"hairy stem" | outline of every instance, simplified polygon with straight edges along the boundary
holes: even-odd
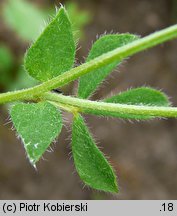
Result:
[[[119,114],[123,114],[140,115],[144,116],[161,117],[177,117],[177,108],[167,107],[145,106],[129,105],[117,104],[101,102],[93,101],[82,99],[75,98],[73,97],[67,96],[51,93],[45,93],[42,97],[41,99],[55,102],[56,105],[58,102],[58,106],[62,105],[62,108],[73,106],[71,107],[76,108],[72,110],[77,110],[77,112],[89,114],[118,117]]]
[[[152,34],[141,39],[135,41],[131,43],[120,48],[118,48],[114,50],[102,55],[82,65],[72,69],[57,77],[52,79],[32,88],[11,92],[5,93],[0,94],[0,104],[21,100],[32,100],[40,96],[44,93],[49,91],[55,88],[63,86],[72,81],[94,70],[104,66],[113,62],[116,60],[121,60],[127,57],[147,49],[172,39],[177,38],[177,25],[175,25],[165,29]]]
[[[61,103],[57,101],[48,100],[48,102],[52,104],[57,107],[58,107],[63,110],[71,113],[74,114],[79,112],[79,109],[77,107],[66,104]]]

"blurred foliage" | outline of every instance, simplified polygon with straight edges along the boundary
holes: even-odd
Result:
[[[16,1],[10,0],[6,0],[3,5],[2,12],[2,17],[4,21],[5,25],[7,25],[9,29],[13,30],[18,36],[22,41],[22,43],[27,42],[28,44],[35,39],[40,33],[45,24],[45,20],[49,18],[54,16],[56,12],[52,4],[52,8],[39,8],[34,4],[26,0],[20,0]],[[1,58],[0,67],[0,87],[5,90],[9,90],[20,89],[33,86],[38,83],[30,77],[21,66],[23,64],[20,56],[14,63],[13,59],[13,55],[9,49],[4,45],[0,45],[0,60]],[[76,3],[68,1],[66,5],[67,10],[69,14],[72,24],[75,40],[76,42],[80,38],[84,37],[84,28],[91,20],[91,14],[87,11],[82,11]],[[17,69],[13,73],[15,73],[15,76],[12,76],[12,70],[15,64]]]
[[[38,8],[33,4],[25,0],[20,0],[16,1],[6,0],[8,1],[4,4],[3,13],[3,17],[8,26],[16,32],[22,39],[27,40],[34,40],[40,33],[40,31],[44,25],[44,20],[46,20],[48,16],[48,11],[51,17],[56,13],[54,9],[50,10],[43,10]],[[83,29],[91,20],[91,14],[87,11],[82,11],[76,3],[72,2],[67,2],[66,7],[72,23],[73,25],[73,30],[77,38],[83,37],[84,33],[83,34]]]
[[[38,82],[30,76],[28,74],[22,66],[19,69],[18,67],[17,76],[15,80],[15,82],[11,82],[8,89],[11,90],[19,90],[21,89],[33,87],[33,86],[38,84]]]
[[[10,50],[4,45],[0,45],[0,85],[4,86],[5,85],[9,85],[11,81],[12,74],[11,69],[12,71],[13,61],[13,57]]]
[[[172,20],[173,22],[177,22],[177,0],[172,0],[172,6],[171,4],[172,12]]]
[[[75,39],[81,38],[81,40],[84,36],[84,27],[91,22],[92,16],[91,18],[91,13],[87,12],[89,11],[84,11],[80,10],[78,5],[76,3],[72,2],[68,2],[66,5],[66,8],[69,15],[72,23],[73,25],[73,31],[75,35]]]
[[[26,40],[33,40],[37,37],[40,32],[40,26],[42,26],[44,18],[45,18],[44,13],[32,4],[26,1],[22,0],[15,1],[9,0],[8,0],[4,7],[3,13],[4,19],[9,27],[10,27],[22,38]]]

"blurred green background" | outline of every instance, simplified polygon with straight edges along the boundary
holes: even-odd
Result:
[[[70,124],[73,117],[67,113],[63,113],[65,121],[65,126],[56,144],[52,144],[53,153],[46,153],[43,160],[39,161],[37,173],[32,167],[26,158],[24,150],[20,140],[16,139],[15,131],[11,130],[12,124],[10,123],[7,106],[1,107],[0,112],[0,199],[177,199],[177,119],[145,121],[147,122],[126,121],[115,119],[100,118],[92,116],[85,116],[92,132],[103,152],[108,156],[118,175],[120,190],[118,196],[95,191],[84,186],[76,174],[71,155]],[[76,0],[74,1],[60,1],[67,8],[70,15],[76,40],[78,44],[78,49],[76,65],[83,62],[93,42],[100,35],[106,32],[122,33],[129,32],[143,36],[171,25],[177,22],[177,0],[90,0]],[[32,42],[40,33],[48,21],[55,13],[55,5],[59,5],[59,1],[43,0],[0,0],[0,93],[32,86],[38,83],[27,75],[23,67],[23,55]],[[171,103],[177,106],[177,41],[171,41],[148,51],[138,54],[122,64],[107,80],[91,99],[99,99],[133,87],[144,86],[149,86],[161,89],[170,96]],[[74,82],[62,89],[65,94],[75,94],[77,82]]]

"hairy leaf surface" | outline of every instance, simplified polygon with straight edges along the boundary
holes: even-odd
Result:
[[[119,47],[121,47],[137,39],[137,36],[130,34],[116,34],[114,35],[106,35],[97,40],[93,45],[88,56],[86,60],[86,62],[88,62],[93,59],[102,55],[103,54],[113,50]],[[108,65],[98,69],[81,77],[79,81],[78,96],[81,98],[88,98],[98,87],[102,82],[116,67],[121,62],[116,60],[116,61]]]
[[[72,31],[71,24],[65,9],[61,7],[58,12],[56,16],[52,21],[46,28],[37,40],[31,47],[27,52],[25,59],[25,66],[30,75],[34,78],[40,81],[46,81],[51,79],[63,73],[72,68],[74,63],[75,55],[75,44]]]
[[[57,137],[61,130],[62,126],[62,120],[60,112],[58,111],[56,107],[47,102],[41,102],[37,104],[30,104],[20,103],[13,106],[11,112],[11,118],[14,125],[24,144],[25,149],[27,153],[27,155],[30,161],[33,165],[38,161],[49,146],[53,140]]]
[[[74,160],[75,165],[78,173],[80,177],[84,182],[86,184],[95,189],[102,190],[108,192],[118,192],[118,188],[117,184],[116,177],[112,168],[104,156],[98,148],[95,143],[87,127],[84,122],[83,118],[79,115],[74,117],[74,120],[72,128],[72,149]]]
[[[134,105],[141,105],[158,106],[169,106],[170,104],[170,103],[167,96],[162,92],[152,88],[146,87],[139,87],[141,88],[136,88],[128,90],[112,97],[104,100],[105,102],[116,103]]]
[[[131,89],[114,96],[106,99],[105,98],[104,102],[113,103],[125,104],[132,105],[140,105],[153,106],[157,106],[161,107],[162,106],[166,107],[170,106],[170,103],[166,95],[162,92],[152,88],[146,87],[141,87],[139,88]],[[136,115],[120,114],[120,117],[127,118],[143,119],[147,119],[151,118],[150,116],[140,115]]]

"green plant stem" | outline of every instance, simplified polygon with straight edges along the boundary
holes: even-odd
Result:
[[[48,100],[48,102],[52,104],[57,107],[58,107],[63,110],[69,112],[73,114],[75,114],[79,112],[79,109],[76,107],[69,105],[63,104],[57,101]]]
[[[55,105],[61,106],[62,104],[62,108],[67,110],[68,112],[68,107],[73,106],[71,107],[76,108],[72,110],[79,112],[89,114],[99,115],[106,116],[117,116],[117,114],[124,114],[141,115],[146,116],[144,115],[155,117],[177,117],[177,108],[167,107],[160,107],[129,105],[117,104],[101,102],[93,101],[82,99],[80,99],[68,96],[61,95],[53,93],[45,93],[42,97],[41,99],[50,101],[55,102]]]
[[[11,92],[5,93],[0,94],[0,104],[16,101],[21,100],[33,100],[44,93],[56,88],[59,87],[63,86],[72,81],[94,70],[104,66],[113,62],[116,60],[121,60],[127,57],[147,49],[172,39],[177,38],[177,25],[175,25],[165,29],[152,34],[141,39],[135,41],[129,44],[102,55],[99,57],[95,58],[95,59],[70,70],[63,74],[57,77],[52,79],[32,88]]]

